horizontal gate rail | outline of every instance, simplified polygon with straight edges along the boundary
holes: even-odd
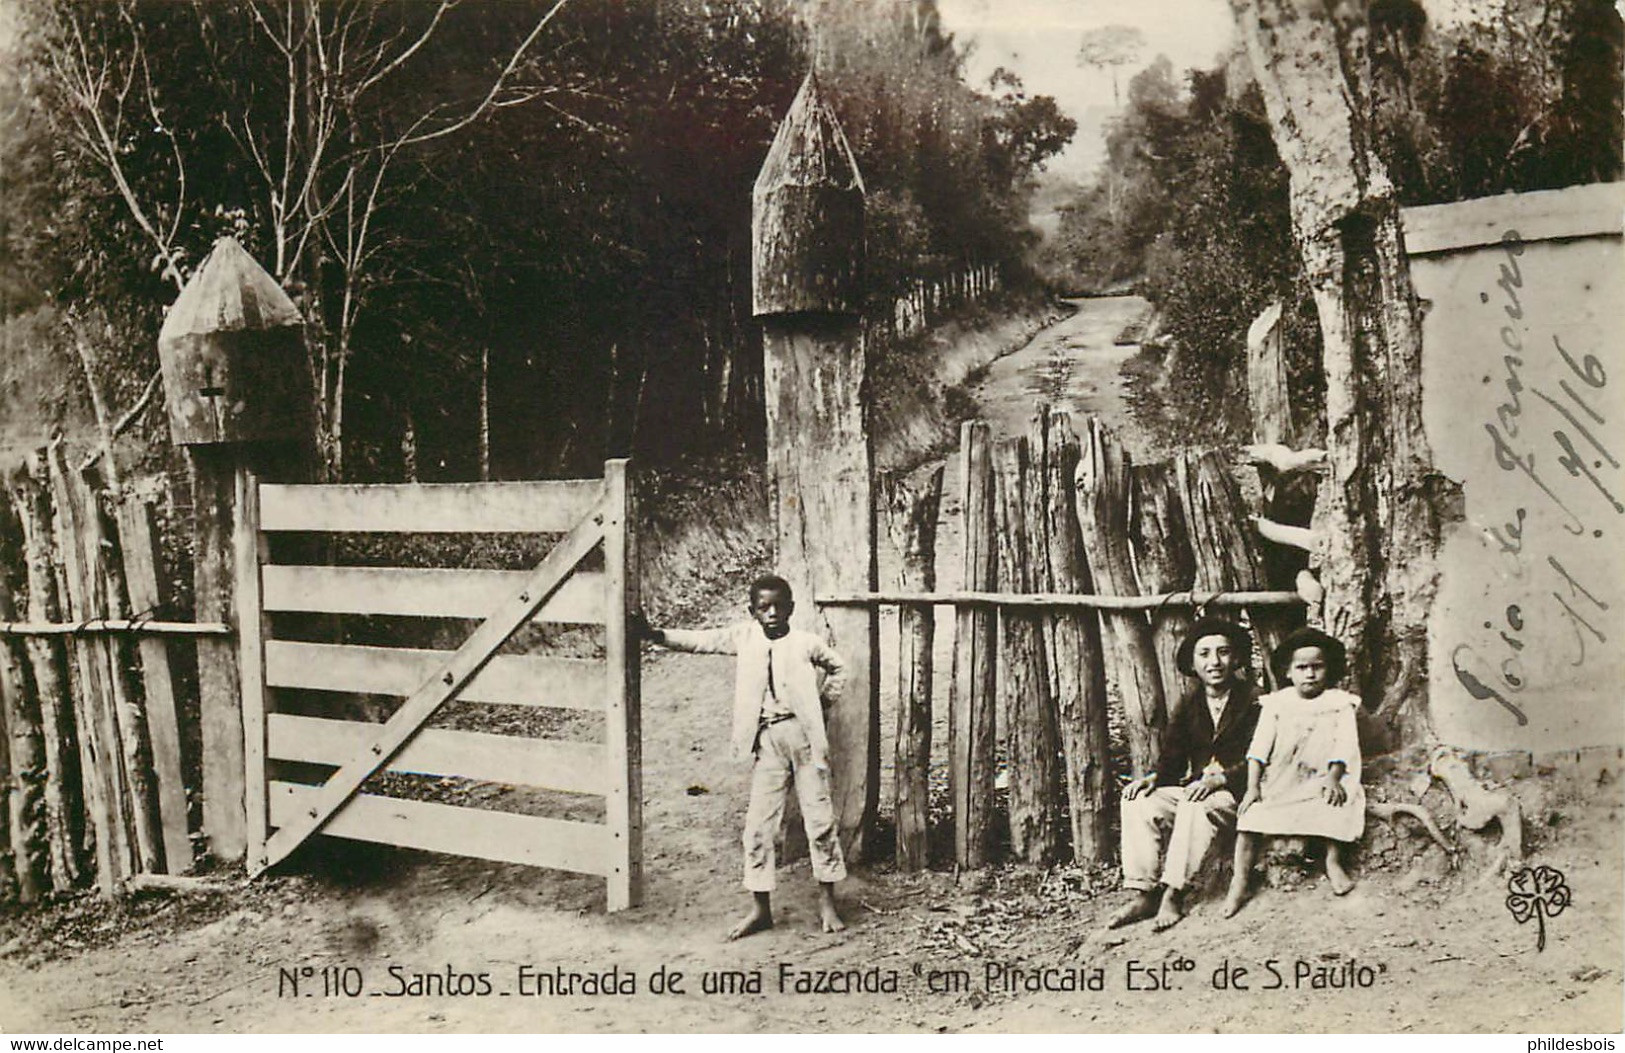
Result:
[[[565,533],[593,508],[603,488],[598,480],[563,480],[467,484],[355,485],[261,485],[261,529],[268,531],[421,533]]]
[[[463,618],[482,618],[524,587],[531,573],[520,571],[419,568],[268,565],[264,569],[264,607],[268,611]],[[567,579],[531,618],[542,622],[601,624],[604,617],[604,578],[596,572],[579,572]]]
[[[605,877],[613,867],[611,834],[607,826],[364,794],[351,797],[345,808],[334,816],[324,832],[349,839],[571,871]],[[269,785],[270,821],[286,830],[307,816],[310,809],[318,807],[320,788],[275,781]]]
[[[266,682],[271,687],[338,692],[406,696],[447,663],[454,652],[447,651],[267,640],[265,656]],[[603,663],[595,660],[499,654],[491,659],[460,692],[460,701],[596,711],[604,710]]]
[[[1182,592],[1140,596],[1047,593],[1037,594],[965,591],[959,592],[869,592],[816,596],[815,603],[820,606],[930,605],[964,606],[1086,608],[1109,610],[1135,610],[1171,607],[1236,606],[1303,606],[1308,603],[1298,592],[1281,590],[1204,593]]]

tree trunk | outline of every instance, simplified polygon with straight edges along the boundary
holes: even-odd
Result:
[[[1327,396],[1328,475],[1316,505],[1316,525],[1326,539],[1319,563],[1326,591],[1325,624],[1349,646],[1353,684],[1367,701],[1384,698],[1388,742],[1368,743],[1367,749],[1382,749],[1432,737],[1427,704],[1427,623],[1437,589],[1441,514],[1452,494],[1435,471],[1421,423],[1421,321],[1403,244],[1396,193],[1373,147],[1365,4],[1305,5],[1298,0],[1232,0],[1232,8],[1271,119],[1276,147],[1290,178],[1290,203],[1294,232],[1322,328]]]
[[[950,777],[954,806],[956,863],[963,867],[982,867],[987,859],[994,779],[997,616],[992,609],[968,605],[955,611],[954,665],[950,717]],[[990,434],[986,421],[969,421],[961,428],[960,469],[963,544],[963,589],[992,591],[997,586],[996,530],[997,504],[992,466]]]

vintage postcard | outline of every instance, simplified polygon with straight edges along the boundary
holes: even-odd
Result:
[[[1618,1034],[1625,969],[1624,802],[1625,480],[1620,12],[1603,0],[1405,0],[1337,5],[1284,0],[553,0],[516,2],[11,0],[0,14],[5,257],[0,384],[0,671],[6,796],[0,866],[0,1029],[10,1034],[1308,1032]]]

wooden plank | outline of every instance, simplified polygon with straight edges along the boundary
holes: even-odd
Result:
[[[136,679],[132,640],[123,637],[103,636],[99,642],[108,663],[116,725],[128,794],[127,807],[135,840],[140,872],[154,873],[162,871],[162,841],[150,757],[144,696]],[[114,519],[106,516],[85,472],[80,472],[80,483],[96,531],[95,568],[103,598],[101,607],[114,617],[129,618],[128,593],[123,571],[122,544]]]
[[[6,763],[4,823],[7,832],[8,862],[12,867],[18,901],[27,905],[39,900],[46,887],[47,842],[43,795],[46,774],[43,737],[37,695],[27,675],[27,659],[22,640],[0,640],[0,721],[5,733],[0,738],[0,754]],[[12,584],[14,576],[20,578],[20,567],[0,565],[0,618],[16,615]],[[10,554],[13,538],[11,500],[4,490],[0,490],[0,532],[4,533],[3,551]]]
[[[1105,611],[1144,611],[1164,607],[1216,607],[1236,606],[1285,607],[1302,606],[1306,603],[1298,592],[1283,590],[1223,591],[1192,590],[1143,596],[1123,596],[1082,593],[1026,593],[976,590],[925,592],[894,591],[884,591],[819,594],[814,601],[817,606],[876,606],[922,604],[953,606],[959,608],[989,608],[1014,607],[1095,609]]]
[[[1460,202],[1400,209],[1407,255],[1414,256],[1499,244],[1507,231],[1514,231],[1521,242],[1594,236],[1621,236],[1622,211],[1625,207],[1625,183],[1616,182],[1487,197]]]
[[[1107,685],[1098,618],[1088,610],[1053,610],[1046,612],[1047,670],[1055,702],[1063,771],[1068,795],[1074,860],[1085,863],[1109,861],[1118,847],[1109,830],[1114,786],[1110,771]],[[1043,437],[1045,489],[1045,551],[1034,555],[1041,588],[1060,591],[1087,591],[1091,586],[1076,513],[1075,472],[1081,451],[1067,413],[1051,412]]]
[[[72,644],[74,709],[82,775],[94,834],[98,889],[104,897],[116,895],[119,881],[133,871],[122,813],[122,783],[116,731],[106,694],[110,690],[103,675],[104,666],[91,640],[77,639]],[[55,553],[60,560],[61,588],[69,618],[82,618],[106,613],[95,606],[93,565],[83,546],[86,514],[69,474],[60,446],[51,446],[47,454],[54,515]]]
[[[611,846],[606,826],[398,799],[374,795],[353,796],[324,827],[323,832],[348,839],[603,876],[609,869]],[[272,781],[269,790],[271,824],[286,830],[307,818],[309,810],[319,806],[322,788]]]
[[[266,626],[262,608],[262,574],[266,548],[260,528],[260,487],[256,473],[240,465],[235,472],[236,513],[233,543],[236,568],[235,595],[239,674],[242,692],[243,753],[246,771],[244,793],[246,854],[249,859],[261,857],[267,839],[269,816],[266,794],[267,765],[267,694],[264,671]]]
[[[1083,546],[1095,587],[1105,593],[1129,597],[1139,592],[1130,549],[1130,467],[1128,454],[1097,418],[1091,418],[1082,446],[1075,481],[1075,496]],[[1166,718],[1165,696],[1147,615],[1140,611],[1114,611],[1101,614],[1103,643],[1122,702],[1133,771],[1137,776],[1156,770],[1161,730]]]
[[[244,857],[246,849],[245,761],[236,640],[228,638],[200,637],[197,652],[202,738],[202,825],[209,853],[230,862]],[[235,471],[230,448],[198,445],[186,447],[192,478],[193,509],[195,618],[200,621],[228,622],[234,613],[233,589],[236,569],[233,542]]]
[[[604,483],[605,631],[606,677],[604,686],[606,735],[599,762],[606,781],[606,818],[613,854],[608,875],[607,910],[613,912],[635,906],[642,900],[642,875],[640,654],[638,638],[629,631],[630,618],[640,610],[639,583],[636,542],[637,509],[635,484],[624,459],[606,461]]]
[[[530,571],[269,565],[263,567],[264,608],[269,611],[288,611],[481,619],[524,586]],[[563,584],[533,620],[542,622],[600,624],[604,621],[604,578],[600,572],[579,572]]]
[[[1183,508],[1175,482],[1175,466],[1167,462],[1131,468],[1132,495],[1130,541],[1139,585],[1146,593],[1165,593],[1192,588],[1195,573]],[[1177,649],[1194,620],[1189,610],[1171,605],[1150,611],[1153,644],[1167,704],[1171,707],[1183,691],[1187,677],[1177,669]]]
[[[168,645],[154,635],[137,637],[146,704],[148,729],[164,853],[165,873],[182,874],[192,867],[192,849],[188,831],[188,819],[179,728]],[[120,504],[118,514],[126,581],[131,608],[136,615],[161,609],[162,601],[157,570],[161,562],[151,504],[131,499]]]
[[[46,769],[44,796],[52,890],[63,893],[78,883],[83,875],[79,846],[74,836],[75,818],[85,806],[79,776],[72,759],[76,747],[70,723],[72,708],[65,643],[54,639],[33,636],[25,641],[30,667],[39,700]],[[25,466],[12,477],[12,487],[21,521],[27,581],[27,611],[30,621],[55,622],[61,615],[59,592],[52,565],[52,513],[43,451],[30,456]]]
[[[904,606],[898,613],[899,640],[897,722],[894,749],[894,816],[896,828],[895,862],[900,871],[917,871],[927,866],[930,760],[935,623],[932,609],[926,606]],[[916,481],[887,473],[879,478],[880,497],[887,512],[887,527],[898,555],[896,577],[898,588],[934,589],[937,528],[944,468],[940,463]]]
[[[1009,773],[1007,807],[1012,855],[1028,864],[1045,865],[1053,862],[1059,845],[1054,803],[1059,799],[1053,703],[1045,661],[1041,613],[1031,610],[1003,609],[999,617],[998,673],[999,719],[1004,724]],[[1042,463],[1035,465],[1026,436],[1006,440],[995,449],[995,469],[998,485],[998,569],[1000,585],[1026,591],[1035,589],[1034,558],[1042,559],[1041,539],[1033,538],[1032,526],[1042,523]]]
[[[549,553],[524,585],[475,630],[452,657],[441,675],[426,682],[395,711],[352,762],[340,768],[314,796],[306,813],[270,837],[263,858],[250,861],[250,874],[256,875],[287,856],[304,839],[321,828],[373,772],[386,763],[439,707],[455,696],[521,624],[529,620],[556,593],[579,562],[603,538],[603,510],[588,516]]]
[[[448,663],[455,652],[449,651],[306,643],[267,639],[265,651],[266,683],[272,687],[385,695],[408,696]],[[595,711],[603,710],[603,662],[595,660],[506,655],[493,657],[459,693],[458,701],[539,706]]]
[[[969,608],[956,611],[953,682],[950,710],[950,776],[955,824],[955,859],[960,867],[981,867],[987,862],[993,803],[995,734],[994,713],[997,618],[992,611]],[[963,529],[963,587],[968,590],[988,590],[996,585],[996,498],[993,480],[989,428],[985,421],[970,421],[962,425],[960,455],[961,500]]]
[[[474,483],[359,485],[261,485],[262,531],[386,532],[391,533],[473,533],[494,532],[563,533],[573,528],[595,505],[603,489],[599,480],[563,480]]]
[[[596,743],[541,740],[523,737],[430,728],[419,731],[386,766],[388,771],[456,777],[492,783],[541,787],[573,793],[603,795],[610,789],[603,762],[604,748]],[[266,719],[266,756],[273,759],[339,766],[352,758],[378,729],[377,724],[272,713]]]

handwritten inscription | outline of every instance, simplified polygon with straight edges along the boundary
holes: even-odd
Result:
[[[1607,418],[1601,409],[1608,373],[1596,354],[1566,341],[1564,332],[1535,331],[1525,312],[1524,242],[1514,229],[1502,235],[1493,284],[1498,293],[1480,291],[1479,302],[1497,312],[1499,374],[1483,376],[1483,383],[1498,386],[1493,412],[1482,423],[1496,467],[1514,478],[1487,498],[1512,507],[1489,515],[1486,534],[1505,574],[1521,584],[1522,596],[1482,624],[1493,644],[1458,643],[1449,655],[1458,684],[1476,701],[1496,701],[1523,726],[1529,721],[1520,697],[1532,685],[1530,639],[1552,640],[1553,633],[1537,631],[1549,624],[1563,627],[1567,665],[1580,668],[1607,638],[1600,615],[1618,601],[1596,582],[1586,582],[1570,568],[1576,546],[1600,545],[1615,516],[1625,515],[1615,478],[1622,463],[1603,439]],[[1568,538],[1531,533],[1531,508],[1542,507]]]

